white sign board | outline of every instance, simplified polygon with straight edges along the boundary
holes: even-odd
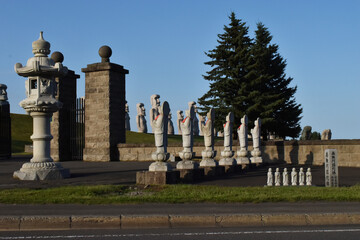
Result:
[[[337,150],[335,149],[326,149],[325,152],[325,186],[328,187],[337,187],[339,186],[338,177],[338,161]]]

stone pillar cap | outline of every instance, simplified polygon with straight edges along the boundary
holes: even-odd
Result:
[[[43,35],[43,30],[42,32],[41,30],[39,39],[33,42],[32,45],[32,51],[35,56],[47,56],[50,52],[50,43],[44,40]]]

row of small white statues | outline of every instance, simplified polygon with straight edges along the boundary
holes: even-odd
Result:
[[[202,160],[199,167],[215,167],[219,165],[226,166],[241,164],[258,163],[262,163],[260,147],[261,120],[258,118],[255,122],[255,126],[251,131],[253,142],[253,150],[251,153],[252,156],[249,162],[248,153],[248,149],[247,116],[245,115],[241,120],[242,123],[238,130],[240,142],[240,149],[237,153],[239,158],[237,159],[233,158],[234,152],[232,149],[232,131],[234,119],[233,113],[229,113],[226,118],[226,122],[224,125],[224,149],[221,153],[222,158],[218,163],[214,158],[216,155],[216,151],[214,151],[214,126],[215,112],[213,108],[207,114],[207,121],[200,125],[200,130],[204,137],[204,142],[205,148],[202,152]],[[158,161],[150,165],[149,171],[167,171],[171,170],[171,165],[165,162],[169,157],[167,150],[168,116],[170,112],[169,103],[165,101],[160,107],[159,95],[153,95],[151,98],[153,107],[150,112],[150,122],[155,138],[156,152],[152,153],[152,160]],[[189,109],[185,111],[185,118],[179,123],[182,135],[183,151],[179,152],[179,155],[182,160],[177,165],[177,169],[197,169],[198,163],[191,160],[194,156],[193,145],[194,118],[196,117],[195,106],[195,102],[188,102]]]
[[[294,186],[298,186],[296,185],[302,186],[306,185],[311,187],[312,183],[312,175],[311,170],[312,169],[308,168],[306,174],[303,170],[303,168],[300,168],[299,173],[298,172],[297,173],[295,168],[292,168],[292,172],[290,173],[290,177],[291,185]],[[268,169],[267,178],[267,186],[281,186],[281,173],[279,172],[279,168],[276,168],[274,175],[271,168]],[[285,167],[284,170],[282,174],[282,186],[288,186],[290,185],[289,178],[289,173]]]

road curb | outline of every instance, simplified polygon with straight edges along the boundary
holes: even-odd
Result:
[[[210,227],[233,227],[256,226],[294,226],[339,225],[351,225],[360,224],[360,213],[317,213],[307,214],[232,214],[186,215],[125,215],[103,216],[92,216],[82,215],[62,216],[58,215],[44,216],[0,216],[0,231],[48,230],[90,229],[117,229],[172,228],[195,227],[193,228]]]

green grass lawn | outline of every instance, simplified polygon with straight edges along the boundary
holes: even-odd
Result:
[[[12,153],[23,153],[24,151],[24,146],[27,144],[32,144],[30,137],[32,135],[33,129],[32,120],[31,116],[23,114],[12,114],[10,115],[11,119],[11,126],[12,148]]]
[[[320,201],[360,201],[360,185],[349,187],[330,188],[320,187],[229,187],[207,186],[183,185],[152,186],[145,188],[138,186],[131,186],[100,185],[96,186],[71,186],[55,188],[39,189],[10,189],[0,190],[0,203],[11,204],[113,204],[136,203],[199,203],[203,202],[224,203],[249,203],[272,202]]]

